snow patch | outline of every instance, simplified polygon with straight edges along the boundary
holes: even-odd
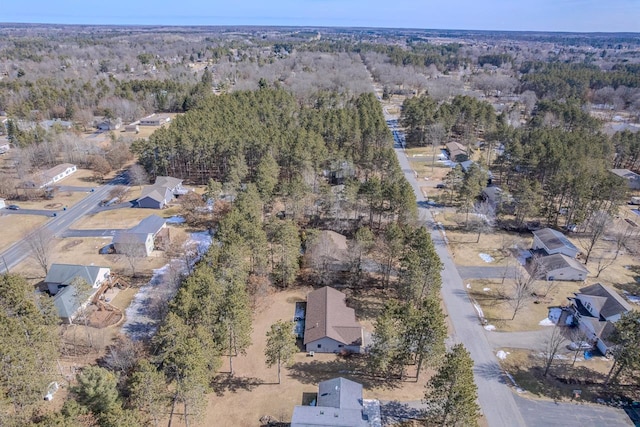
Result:
[[[487,287],[483,288],[484,293],[485,292],[487,292],[491,291],[491,289]]]
[[[542,319],[539,323],[540,326],[555,326],[556,323],[552,320],[548,318]]]
[[[484,329],[488,331],[495,331],[496,329],[497,328],[493,325],[488,325],[484,326]]]
[[[504,360],[506,359],[508,354],[511,354],[502,350],[501,350],[496,353],[496,358],[497,356],[500,360]]]
[[[548,318],[556,324],[560,318],[562,313],[562,309],[557,307],[553,308],[550,308],[548,312]]]
[[[130,305],[126,310],[126,320],[122,327],[122,332],[134,340],[142,340],[150,338],[155,332],[158,326],[157,321],[159,306],[165,305],[175,294],[180,283],[175,277],[186,273],[188,269],[186,261],[182,259],[173,259],[161,268],[153,270],[153,274],[151,280],[139,289]],[[207,232],[191,233],[185,245],[185,250],[195,249],[195,256],[190,260],[189,267],[193,266],[207,250],[212,242],[211,235]]]
[[[629,302],[636,304],[640,304],[640,296],[627,293],[628,292],[624,292],[625,297],[627,298]]]
[[[471,284],[467,283],[466,286],[467,289],[471,289]]]
[[[168,218],[167,218],[165,222],[168,224],[181,224],[186,222],[186,220],[184,217],[176,215],[173,216]]]
[[[483,253],[479,253],[479,257],[484,261],[487,263],[490,263],[494,261],[494,259],[491,255]]]

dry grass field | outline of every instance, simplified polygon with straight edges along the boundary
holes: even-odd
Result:
[[[45,223],[49,218],[44,216],[30,215],[0,215],[0,227],[3,231],[0,241],[0,251],[3,251],[22,238],[31,231]]]

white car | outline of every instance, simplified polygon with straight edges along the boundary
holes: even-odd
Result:
[[[589,350],[593,348],[593,344],[589,342],[584,341],[580,341],[578,342],[572,342],[567,346],[569,350],[577,351],[578,350]]]

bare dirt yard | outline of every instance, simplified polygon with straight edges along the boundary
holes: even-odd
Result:
[[[317,354],[313,357],[309,357],[302,351],[297,354],[292,365],[283,370],[282,384],[277,384],[277,367],[267,368],[264,362],[264,351],[266,343],[266,333],[272,324],[279,320],[292,320],[296,301],[304,301],[311,288],[296,289],[274,292],[264,298],[255,310],[252,344],[245,355],[237,358],[234,362],[235,375],[229,378],[226,372],[221,373],[214,392],[210,395],[207,409],[200,425],[260,426],[260,417],[268,415],[285,422],[290,421],[294,406],[302,404],[303,393],[317,393],[318,382],[338,376],[342,376],[364,384],[364,398],[371,398],[405,400],[420,400],[424,394],[424,386],[429,373],[423,373],[418,383],[411,379],[401,383],[385,383],[372,378],[363,372],[363,359],[356,357],[346,359],[333,354]],[[228,360],[221,370],[228,369]]]

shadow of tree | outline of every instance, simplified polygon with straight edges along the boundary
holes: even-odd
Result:
[[[266,384],[265,382],[259,378],[249,377],[242,377],[230,376],[227,372],[216,376],[212,382],[211,386],[216,395],[221,396],[226,392],[231,392],[235,393],[239,390],[251,391],[260,385]]]
[[[474,373],[485,379],[492,380],[497,380],[501,383],[507,383],[506,376],[503,370],[497,362],[489,362],[486,363],[474,365]]]
[[[407,404],[396,401],[391,401],[380,405],[380,410],[382,425],[390,425],[407,421],[421,419],[421,409],[412,407]]]
[[[379,377],[375,377],[367,372],[366,363],[366,357],[352,357],[348,359],[339,359],[328,361],[324,361],[314,360],[310,362],[298,362],[291,365],[288,369],[288,376],[297,380],[305,384],[311,384],[316,385],[320,382],[340,376],[357,382],[361,384],[366,388],[381,387],[387,389],[397,389],[403,382],[399,379],[390,379]],[[406,379],[412,381],[414,379]]]

